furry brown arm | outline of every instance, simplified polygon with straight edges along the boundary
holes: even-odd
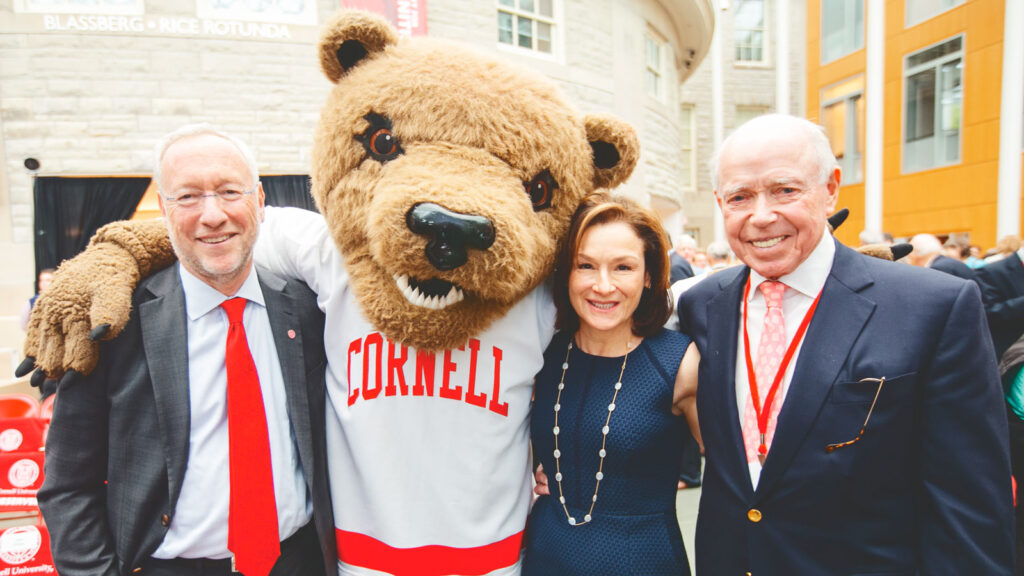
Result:
[[[18,369],[18,376],[26,374],[35,366],[52,378],[58,378],[70,369],[87,375],[94,369],[98,356],[98,339],[110,339],[117,336],[128,321],[134,289],[141,279],[170,265],[176,260],[163,220],[114,222],[99,229],[84,252],[59,266],[50,287],[38,299],[33,309],[26,336],[24,348],[26,359]],[[33,376],[33,384],[41,379]]]

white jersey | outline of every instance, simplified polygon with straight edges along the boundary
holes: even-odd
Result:
[[[553,334],[554,307],[547,284],[530,293],[503,317],[461,349],[427,354],[389,340],[367,322],[356,300],[344,264],[321,216],[297,209],[269,209],[256,250],[257,263],[286,276],[302,279],[315,291],[326,318],[328,408],[327,419],[328,468],[339,552],[340,575],[518,575],[520,547],[530,504],[529,414],[534,375],[541,369],[543,353]]]

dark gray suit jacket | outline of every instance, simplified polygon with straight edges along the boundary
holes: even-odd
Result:
[[[39,504],[50,531],[54,561],[61,576],[126,575],[147,560],[163,540],[175,510],[188,461],[190,425],[186,308],[177,265],[145,279],[134,292],[132,317],[120,336],[101,345],[99,365],[90,376],[61,385],[47,442],[45,480],[38,494]],[[324,319],[313,294],[303,283],[282,280],[261,269],[258,273],[285,382],[289,415],[304,476],[313,501],[314,516],[327,574],[335,574],[337,563],[333,520],[325,462],[325,355],[323,341]],[[286,336],[293,329],[295,338]]]
[[[757,489],[752,488],[737,407],[735,374],[742,293],[750,270],[744,266],[721,271],[683,294],[680,305],[681,329],[693,337],[701,353],[697,403],[707,459],[695,543],[698,576],[752,573],[763,575],[1011,575],[1013,571],[1013,522],[1006,417],[1002,393],[977,285],[954,277],[864,256],[837,243],[834,262],[799,355]],[[830,453],[825,446],[854,440],[862,428],[879,385],[864,378],[887,377],[860,440]]]

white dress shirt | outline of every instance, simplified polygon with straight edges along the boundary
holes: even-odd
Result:
[[[822,289],[830,273],[835,253],[835,245],[832,235],[826,230],[818,244],[812,252],[793,272],[777,279],[788,287],[784,293],[782,306],[785,323],[787,347],[808,310]],[[747,329],[751,346],[751,358],[756,359],[766,310],[765,298],[758,288],[767,279],[752,269],[750,275],[750,288],[747,303]],[[738,334],[735,383],[739,421],[743,422],[746,407],[751,403],[744,349],[742,318],[741,313]],[[780,406],[784,403],[794,369],[798,361],[803,342],[801,342],[795,352],[774,399]],[[752,484],[756,491],[762,467],[758,459],[748,463]],[[771,459],[771,447],[767,456]]]
[[[194,276],[179,264],[187,311],[189,373],[190,428],[188,462],[181,490],[168,532],[153,556],[157,558],[225,558],[233,556],[227,547],[230,486],[225,354],[228,325],[227,313],[219,306],[227,297]],[[246,337],[259,377],[267,420],[280,537],[282,541],[309,522],[312,512],[312,503],[306,487],[288,414],[285,386],[262,291],[254,267],[236,296],[248,299],[243,315]]]

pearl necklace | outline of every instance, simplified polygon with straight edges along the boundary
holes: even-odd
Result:
[[[622,378],[632,344],[627,341],[627,351],[624,357],[619,376],[614,386],[615,390],[612,401],[608,406],[608,412],[605,424],[602,429],[602,444],[599,454],[600,460],[598,470],[595,475],[596,481],[590,507],[582,522],[578,522],[568,511],[562,487],[563,476],[560,470],[560,459],[561,453],[558,442],[560,431],[558,423],[558,416],[561,408],[560,401],[564,385],[565,374],[569,366],[568,361],[570,353],[573,347],[572,339],[570,339],[562,369],[561,378],[558,387],[558,392],[554,406],[554,426],[553,431],[555,448],[553,452],[556,464],[555,477],[558,487],[559,499],[570,526],[581,526],[588,523],[592,520],[592,513],[596,503],[600,484],[603,477],[603,463],[606,456],[606,443],[611,415],[615,408],[615,402],[622,385]]]

